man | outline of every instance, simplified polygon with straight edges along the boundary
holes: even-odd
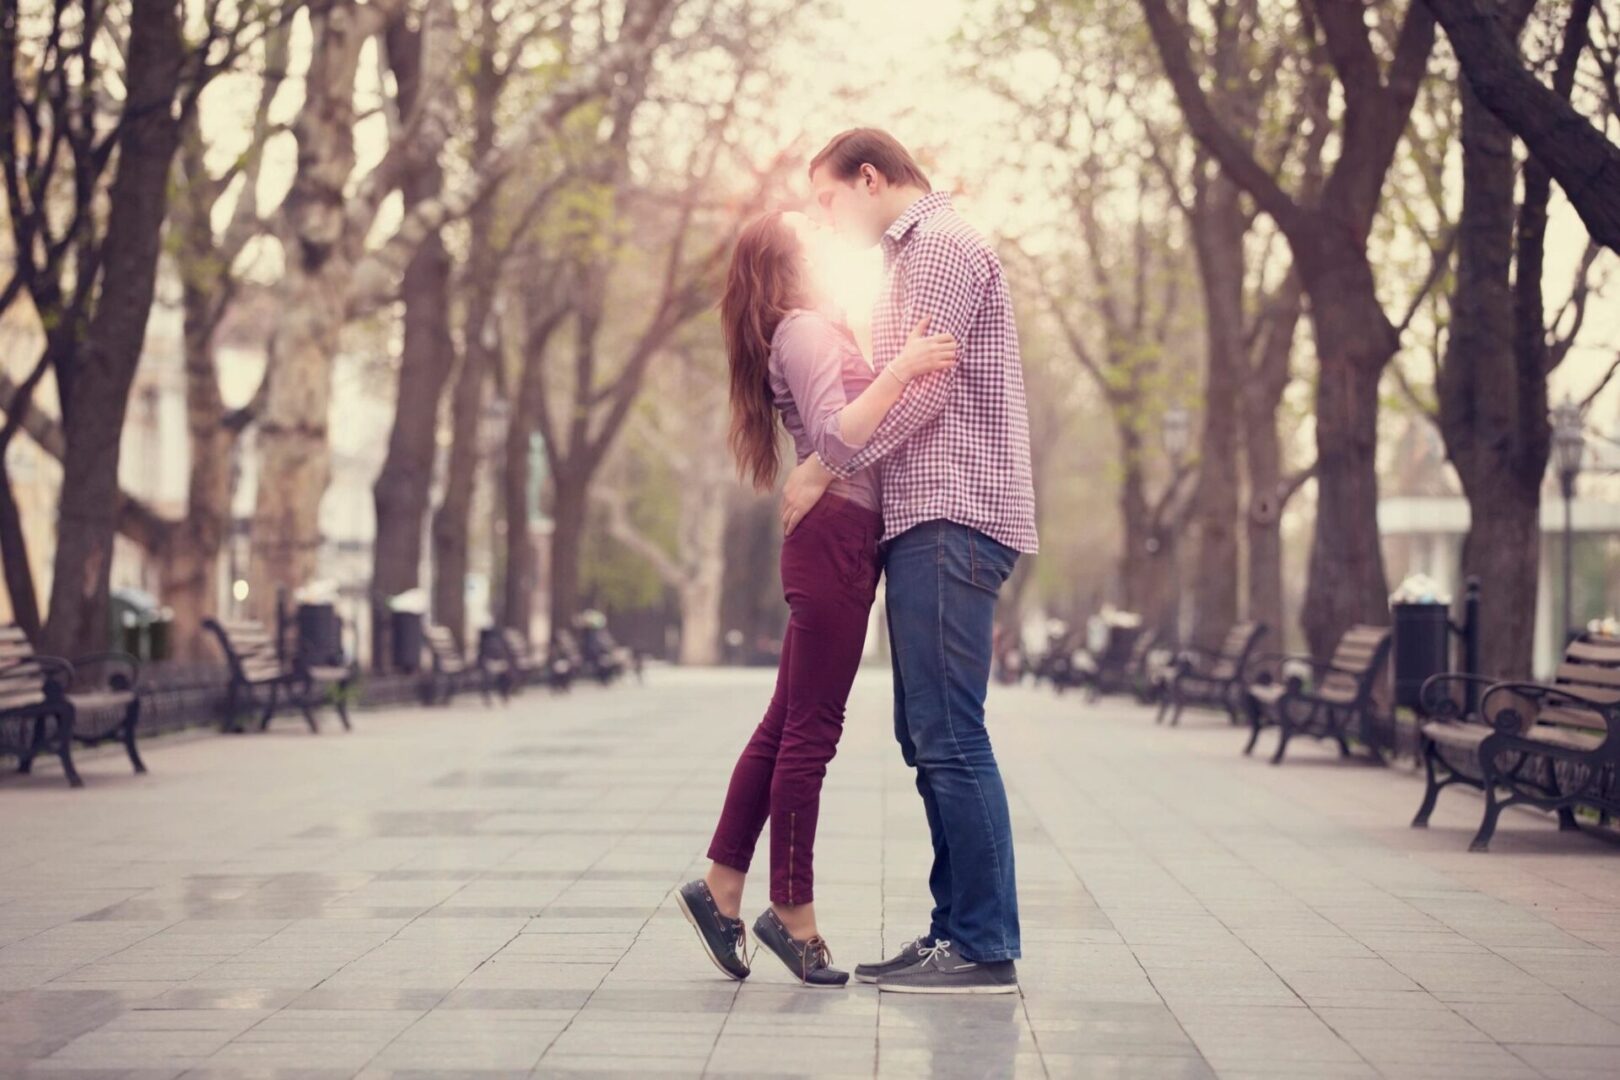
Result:
[[[1005,790],[986,730],[984,706],[992,659],[993,618],[998,591],[1021,554],[1037,551],[1025,392],[1010,295],[999,261],[984,239],[953,210],[949,193],[936,192],[903,145],[881,130],[855,129],[836,136],[811,162],[810,177],[816,201],[838,231],[863,244],[882,244],[887,279],[872,320],[872,357],[879,372],[902,350],[908,331],[926,319],[928,332],[953,334],[959,346],[955,367],[914,380],[863,448],[841,463],[810,458],[790,475],[783,502],[784,525],[790,532],[833,479],[873,466],[879,470],[884,522],[886,601],[895,680],[895,730],[905,762],[914,768],[935,852],[929,882],[934,904],[929,930],[888,961],[857,966],[856,977],[887,991],[922,993],[1015,993],[1020,942],[1012,838]]]

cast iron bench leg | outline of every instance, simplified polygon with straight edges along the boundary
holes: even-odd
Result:
[[[136,746],[136,731],[139,719],[140,707],[140,699],[137,694],[129,707],[123,726],[122,739],[135,772],[139,775],[148,771],[138,753]]]
[[[48,717],[40,716],[33,719],[33,728],[28,747],[20,757],[17,772],[21,774],[30,774],[33,760],[45,745],[45,727]]]
[[[336,709],[345,731],[353,731],[347,709],[347,696],[350,684],[348,678],[337,684]]]
[[[57,753],[70,786],[76,788],[83,787],[84,783],[77,772],[71,757],[71,744],[75,718],[74,711],[71,706],[66,706],[57,715],[58,728],[57,737]]]

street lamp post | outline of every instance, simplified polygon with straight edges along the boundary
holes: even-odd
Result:
[[[1168,498],[1172,498],[1189,450],[1191,419],[1187,409],[1178,404],[1170,406],[1163,415],[1163,445],[1172,468]],[[1182,592],[1179,556],[1179,536],[1175,536],[1166,545],[1170,563],[1172,645],[1180,649],[1182,642],[1181,616]],[[1174,529],[1175,525],[1172,519],[1169,528]],[[1167,504],[1166,511],[1172,509]]]
[[[1553,409],[1551,419],[1553,457],[1564,505],[1563,560],[1563,599],[1562,618],[1565,644],[1573,637],[1572,575],[1573,533],[1572,506],[1577,479],[1581,471],[1585,445],[1581,409],[1567,396]]]

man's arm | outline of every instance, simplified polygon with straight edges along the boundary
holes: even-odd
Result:
[[[985,265],[956,239],[946,234],[925,232],[915,238],[906,251],[902,277],[904,297],[901,325],[910,328],[926,317],[932,332],[953,334],[960,350],[978,309],[987,277]],[[821,462],[835,477],[848,477],[888,455],[920,427],[940,415],[953,392],[959,365],[909,381],[902,395],[862,448],[845,460],[832,461],[823,456]]]

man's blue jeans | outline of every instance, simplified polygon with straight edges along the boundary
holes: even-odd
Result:
[[[1013,848],[1006,794],[986,729],[984,709],[992,659],[993,618],[999,589],[1011,573],[1019,553],[975,530],[941,519],[913,527],[891,541],[885,550],[886,603],[895,681],[895,729],[905,762],[914,768],[932,839],[934,859],[929,882],[934,901],[930,931],[935,938],[952,940],[968,960],[990,962],[1019,958],[1020,944]]]

